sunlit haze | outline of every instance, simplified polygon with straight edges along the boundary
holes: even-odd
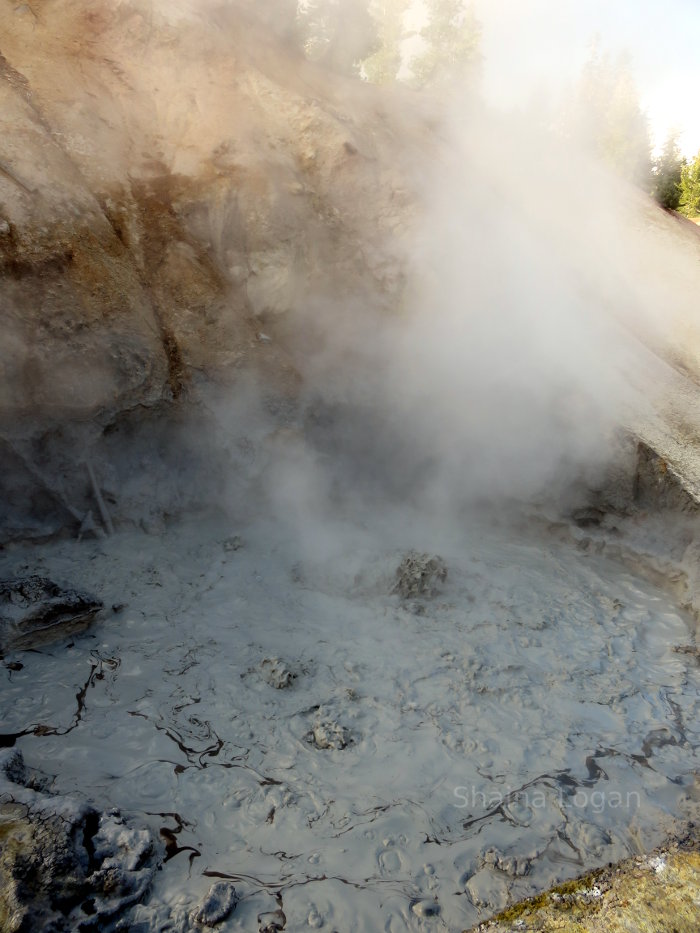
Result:
[[[700,5],[689,0],[670,0],[663,4],[649,0],[532,0],[479,0],[476,11],[483,25],[484,93],[490,103],[503,108],[526,106],[535,98],[543,99],[553,106],[576,80],[595,40],[599,41],[600,47],[614,56],[627,53],[642,105],[648,116],[654,145],[659,146],[673,127],[680,132],[679,145],[686,156],[694,155],[700,147],[700,108],[696,105],[700,86],[700,62],[697,51],[700,34]]]

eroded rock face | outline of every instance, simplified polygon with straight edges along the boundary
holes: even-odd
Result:
[[[215,372],[267,351],[273,370],[284,368],[281,354],[258,340],[258,317],[280,314],[323,292],[370,293],[395,302],[401,277],[396,256],[386,251],[386,237],[405,223],[407,199],[390,126],[375,89],[316,70],[238,3],[217,12],[136,0],[120,5],[82,2],[19,7],[7,15],[0,60],[0,257],[5,338],[0,359],[0,383],[5,408],[91,414],[181,392],[193,367]]]
[[[254,371],[270,393],[293,398],[300,383],[291,355],[276,336],[286,314],[316,304],[328,315],[351,306],[396,307],[403,288],[401,242],[415,201],[402,160],[407,147],[376,88],[328,73],[305,61],[253,3],[171,5],[155,0],[119,3],[58,0],[49,4],[22,4],[6,12],[0,54],[0,310],[3,338],[0,348],[0,442],[9,467],[0,474],[0,499],[17,503],[17,489],[26,508],[0,508],[0,526],[10,528],[6,538],[47,536],[75,523],[71,510],[81,495],[83,458],[103,446],[103,432],[150,409],[160,422],[171,416],[171,401],[194,395],[202,378],[229,384]],[[134,439],[133,462],[145,454]]]
[[[39,779],[29,773],[19,751],[0,751],[0,928],[8,933],[26,933],[37,930],[65,931],[111,930],[120,918],[147,893],[156,866],[152,839],[149,830],[131,826],[118,812],[100,813],[78,799],[50,794]]]

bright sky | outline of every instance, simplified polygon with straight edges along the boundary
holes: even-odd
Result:
[[[560,92],[574,83],[589,55],[592,39],[598,34],[601,49],[614,54],[628,50],[642,106],[647,113],[655,143],[661,145],[672,126],[681,131],[680,147],[688,157],[700,151],[700,0],[476,0],[477,15],[483,25],[484,91],[488,99],[497,106],[510,107],[528,103],[537,95],[544,94],[554,104]]]

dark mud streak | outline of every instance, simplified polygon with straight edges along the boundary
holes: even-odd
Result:
[[[177,826],[173,827],[164,826],[160,828],[159,833],[164,840],[166,853],[163,859],[164,863],[169,861],[180,853],[186,851],[190,852],[189,861],[191,869],[194,859],[201,856],[201,852],[193,846],[178,846],[177,837],[185,828],[190,828],[193,824],[187,820],[178,813],[173,811],[163,812],[157,812],[145,811],[148,816],[158,816],[162,818],[171,818]]]
[[[176,774],[181,774],[190,768],[204,769],[211,766],[227,769],[241,769],[255,776],[261,786],[280,786],[283,782],[263,775],[253,767],[246,762],[250,750],[246,748],[241,755],[234,756],[231,760],[205,761],[206,757],[217,758],[226,744],[214,731],[208,721],[194,720],[196,724],[205,726],[209,737],[215,737],[216,741],[210,746],[203,750],[199,750],[189,747],[181,736],[173,729],[162,723],[153,720],[147,715],[137,710],[129,710],[129,715],[151,722],[156,729],[166,735],[186,757],[188,763],[172,762]]]
[[[199,704],[201,701],[201,697],[197,697],[190,699],[186,702],[173,706],[173,712],[178,713],[190,706]],[[178,672],[170,671],[166,670],[165,673],[171,674],[175,673],[179,676],[185,673],[190,668],[186,667],[182,671]]]
[[[29,734],[33,734],[34,730],[32,728],[15,733],[8,733],[0,734],[0,748],[12,748],[18,739]]]
[[[354,812],[352,816],[356,818],[369,817],[369,819],[353,821],[348,825],[344,827],[334,834],[332,838],[338,838],[352,831],[359,825],[368,825],[376,821],[379,816],[397,806],[403,806],[407,805],[414,809],[425,810],[418,802],[405,798],[400,798],[388,803],[377,805],[365,811]],[[328,806],[323,815],[325,816],[329,808]]]
[[[672,716],[674,724],[681,738],[682,744],[687,744],[688,742],[686,731],[681,709],[678,703],[673,700],[668,689],[662,693],[665,699],[672,712]]]
[[[275,881],[267,882],[252,875],[236,874],[232,874],[208,868],[202,871],[202,876],[259,885],[257,891],[251,891],[246,897],[251,896],[261,890],[283,890],[288,886],[286,877]]]
[[[700,746],[689,744],[684,734],[679,742],[676,737],[667,734],[662,736],[656,733],[669,733],[665,726],[657,730],[653,730],[646,738],[642,744],[642,750],[640,754],[624,753],[612,748],[598,749],[593,758],[614,757],[620,757],[633,764],[637,764],[644,768],[654,771],[657,771],[650,763],[649,759],[654,757],[654,750],[668,745],[675,746],[688,744],[694,750]],[[666,778],[676,783],[676,779]]]
[[[521,793],[532,787],[536,787],[541,784],[550,789],[567,788],[564,792],[567,796],[571,796],[575,793],[574,789],[582,784],[565,771],[554,774],[543,774],[524,784],[511,792],[504,797],[502,803],[478,817],[472,817],[462,822],[462,828],[467,831],[479,824],[498,816],[505,822],[513,823],[505,808],[508,804],[517,801]],[[457,839],[443,839],[439,841],[435,838],[428,841],[451,845],[466,838],[460,835]]]
[[[243,899],[250,897],[262,891],[276,890],[279,895],[294,888],[325,881],[336,881],[360,891],[370,890],[378,886],[384,887],[393,886],[393,890],[403,896],[408,896],[401,885],[412,885],[410,878],[402,880],[376,877],[365,878],[361,881],[355,881],[334,875],[328,875],[308,876],[304,878],[295,880],[280,879],[276,881],[265,881],[251,875],[228,873],[211,869],[206,869],[202,871],[203,876],[223,879],[241,883],[255,884],[260,887],[247,893]]]
[[[179,854],[186,851],[190,852],[189,861],[191,867],[195,858],[202,856],[201,851],[192,846],[179,846],[176,838],[181,829],[174,830],[168,827],[162,827],[159,831],[160,836],[164,839],[166,853],[163,861],[166,863]]]
[[[586,758],[585,763],[588,773],[588,780],[583,782],[585,786],[592,786],[601,778],[605,780],[609,780],[607,773],[598,765],[595,754]]]
[[[117,659],[100,657],[93,652],[93,658],[89,675],[85,682],[75,695],[77,706],[71,724],[64,729],[40,723],[16,733],[10,733],[0,734],[0,748],[13,748],[18,738],[28,735],[32,735],[40,737],[49,736],[63,736],[68,734],[78,727],[82,721],[87,708],[86,701],[87,693],[90,687],[94,687],[96,681],[104,680],[104,666],[113,672],[119,667],[120,663]]]
[[[661,727],[651,731],[647,736],[642,744],[642,753],[646,759],[653,757],[654,749],[659,749],[668,745],[677,746],[679,743],[675,736],[671,735],[669,730],[665,727]]]
[[[462,822],[462,828],[467,831],[480,824],[497,817],[506,822],[513,822],[504,808],[510,803],[516,801],[522,792],[539,784],[562,793],[566,797],[574,797],[578,787],[594,787],[600,779],[609,780],[607,773],[601,768],[596,759],[608,757],[621,757],[633,764],[638,764],[650,770],[654,770],[648,759],[653,756],[654,750],[669,745],[674,746],[680,744],[665,726],[651,732],[643,742],[641,754],[627,754],[611,748],[597,749],[593,755],[587,757],[585,763],[588,774],[588,779],[579,780],[571,775],[568,769],[554,774],[543,774],[509,793],[501,803],[480,816],[469,818]],[[423,844],[451,845],[466,838],[461,835],[454,839],[450,839],[426,836]],[[682,778],[671,778],[666,779],[675,784],[682,783]]]
[[[261,848],[258,852],[263,855],[277,858],[283,861],[293,861],[302,857],[303,853],[289,854],[282,850],[271,852],[267,852]]]
[[[128,714],[145,720],[152,723],[156,730],[166,735],[179,749],[185,756],[190,766],[201,768],[205,768],[212,763],[202,760],[208,757],[216,759],[226,743],[215,732],[208,721],[192,720],[193,724],[204,726],[207,739],[212,737],[216,740],[212,744],[200,750],[193,748],[186,744],[185,739],[173,728],[153,720],[147,715],[138,711],[130,710]],[[241,756],[234,756],[233,761],[216,761],[215,765],[226,768],[232,768],[236,766],[234,762],[244,759],[248,752]],[[179,765],[180,771],[184,770],[185,765]]]

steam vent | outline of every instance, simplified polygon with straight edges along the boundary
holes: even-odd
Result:
[[[689,149],[692,126],[657,140],[661,97],[694,40],[685,78],[696,90],[699,17],[679,0],[647,14],[627,0],[632,27],[622,37],[612,15],[569,0],[466,2],[459,0],[0,0],[0,933],[255,931],[698,933],[700,920],[700,159]],[[672,55],[648,57],[673,27]]]

